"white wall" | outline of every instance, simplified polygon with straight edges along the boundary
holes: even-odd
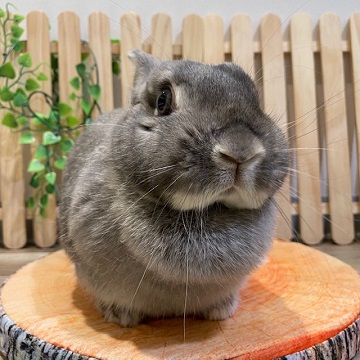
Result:
[[[143,37],[147,37],[146,33],[150,32],[150,20],[152,15],[158,12],[163,12],[172,16],[174,29],[173,34],[174,38],[179,34],[181,27],[181,19],[186,15],[193,12],[202,15],[216,13],[223,16],[226,28],[234,14],[241,12],[247,14],[252,18],[254,25],[257,25],[262,16],[269,12],[273,12],[280,15],[285,25],[293,13],[299,11],[309,13],[315,22],[322,13],[330,11],[335,12],[340,16],[344,28],[351,14],[360,10],[360,0],[236,0],[143,0],[30,0],[10,0],[17,8],[17,12],[24,14],[32,10],[43,10],[49,17],[52,25],[51,34],[52,38],[56,40],[57,34],[56,16],[62,11],[69,10],[76,12],[81,18],[82,30],[82,38],[87,40],[87,16],[94,11],[100,10],[108,14],[111,19],[111,36],[119,39],[119,19],[124,12],[135,11],[142,17]],[[4,6],[6,1],[2,0],[0,6]]]

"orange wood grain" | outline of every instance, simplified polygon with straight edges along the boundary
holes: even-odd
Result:
[[[87,297],[77,284],[71,264],[62,250],[26,266],[13,275],[3,288],[1,302],[9,318],[23,329],[48,342],[84,355],[106,359],[150,359],[154,358],[191,359],[222,359],[226,358],[249,359],[268,359],[293,353],[319,343],[337,334],[357,319],[360,313],[360,277],[354,269],[335,258],[300,244],[276,241],[267,263],[252,274],[247,286],[240,292],[241,304],[233,318],[223,321],[186,320],[185,339],[183,338],[183,319],[169,319],[153,321],[130,329],[124,329],[115,324],[107,323],[89,302]]]

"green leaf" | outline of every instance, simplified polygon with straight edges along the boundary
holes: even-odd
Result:
[[[120,44],[120,39],[118,39],[112,38],[111,41],[112,44]]]
[[[58,143],[61,141],[61,136],[57,135],[52,132],[48,131],[46,131],[43,135],[43,145],[50,145]]]
[[[19,64],[25,67],[31,67],[32,65],[32,61],[31,57],[29,53],[26,53],[20,56],[19,55],[18,62]]]
[[[27,201],[26,203],[26,207],[30,209],[34,208],[35,206],[35,200],[33,196],[30,196]]]
[[[15,94],[11,91],[10,90],[8,87],[5,87],[0,90],[0,97],[2,101],[9,101],[13,100]]]
[[[56,174],[55,172],[52,172],[45,174],[45,179],[48,184],[54,185],[56,181]]]
[[[48,196],[49,195],[45,194],[40,198],[40,202],[43,207],[46,207],[48,204]]]
[[[28,105],[28,97],[25,95],[24,95],[22,91],[17,91],[14,97],[13,102],[15,106],[19,107],[23,107]]]
[[[16,121],[15,116],[11,113],[6,113],[2,120],[2,124],[10,128],[16,128],[18,125]]]
[[[36,159],[32,159],[28,167],[28,172],[33,172],[31,173],[38,172],[39,172],[45,169],[45,167],[40,161]]]
[[[50,184],[48,184],[45,189],[48,194],[52,194],[55,193],[55,186]]]
[[[6,13],[1,7],[0,9],[0,18],[1,18],[5,17]]]
[[[54,165],[57,169],[62,170],[64,169],[67,163],[67,158],[64,156],[58,159],[54,162]]]
[[[14,79],[16,76],[15,70],[11,62],[7,62],[1,66],[0,69],[0,77],[6,77],[4,78]]]
[[[24,31],[24,29],[17,25],[12,25],[10,29],[13,36],[18,39],[19,38],[21,37]]]
[[[13,49],[17,52],[22,52],[24,50],[25,46],[25,41],[17,41],[17,42],[13,44]]]
[[[74,143],[71,139],[67,139],[61,142],[61,147],[63,152],[66,153],[70,152],[70,151],[73,147]]]
[[[70,85],[76,90],[79,90],[80,88],[80,81],[79,77],[75,77],[70,81]]]
[[[97,101],[99,100],[101,93],[101,89],[99,85],[95,84],[96,85],[91,85],[88,90],[91,96]]]
[[[43,207],[41,207],[39,212],[41,217],[44,218],[46,217],[46,209]]]
[[[21,144],[30,144],[34,142],[35,140],[34,136],[30,133],[23,133],[19,140],[20,145]]]
[[[28,118],[27,118],[24,116],[20,116],[16,119],[17,123],[21,126],[25,126],[28,125]]]
[[[118,61],[112,61],[112,73],[115,75],[119,75],[120,71],[120,66]]]
[[[83,99],[82,98],[81,105],[83,110],[86,115],[89,116],[91,111],[92,106],[91,103]]]
[[[47,116],[41,113],[35,113],[35,117],[32,118],[33,124],[37,126],[47,124],[49,120]]]
[[[79,125],[81,123],[80,119],[77,118],[77,117],[70,115],[66,117],[66,123],[68,127],[73,127]]]
[[[76,95],[73,91],[69,96],[69,98],[71,101],[75,101],[76,99]]]
[[[60,117],[60,115],[59,111],[55,110],[51,110],[49,117],[49,120],[52,125],[57,125],[59,121]]]
[[[29,183],[32,188],[38,188],[40,184],[39,179],[39,174],[35,173],[32,177],[30,181],[30,183]]]
[[[58,106],[59,111],[61,116],[65,116],[69,114],[72,110],[72,107],[69,105],[63,102],[60,102]]]
[[[38,145],[36,148],[34,156],[35,160],[36,159],[42,160],[47,159],[50,153],[49,149],[43,145]]]
[[[81,63],[77,65],[76,66],[76,70],[78,74],[81,77],[79,78],[84,78],[86,73],[86,68],[85,64]]]
[[[41,87],[40,86],[39,83],[35,80],[31,78],[28,78],[26,81],[25,85],[25,89],[30,92],[36,90]]]
[[[14,21],[18,24],[22,22],[25,18],[24,16],[17,14],[15,14],[14,17]]]
[[[37,75],[37,80],[40,81],[44,81],[48,80],[48,77],[45,73],[41,72]]]

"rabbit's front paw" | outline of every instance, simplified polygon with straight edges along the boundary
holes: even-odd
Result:
[[[139,324],[141,317],[139,313],[135,311],[129,310],[120,306],[113,304],[107,305],[109,304],[97,303],[97,307],[103,315],[108,322],[116,323],[124,327],[133,327]]]
[[[233,316],[238,306],[239,302],[238,294],[235,294],[230,296],[222,302],[218,304],[204,312],[203,313],[204,318],[208,320],[214,320],[212,321],[220,320],[224,320],[229,318]]]

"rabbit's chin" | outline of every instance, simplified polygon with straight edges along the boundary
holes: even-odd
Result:
[[[270,196],[266,191],[257,189],[245,189],[234,186],[232,188],[219,194],[186,194],[181,192],[177,192],[172,195],[169,201],[173,209],[183,211],[204,209],[215,203],[223,203],[226,207],[236,209],[259,209]]]

